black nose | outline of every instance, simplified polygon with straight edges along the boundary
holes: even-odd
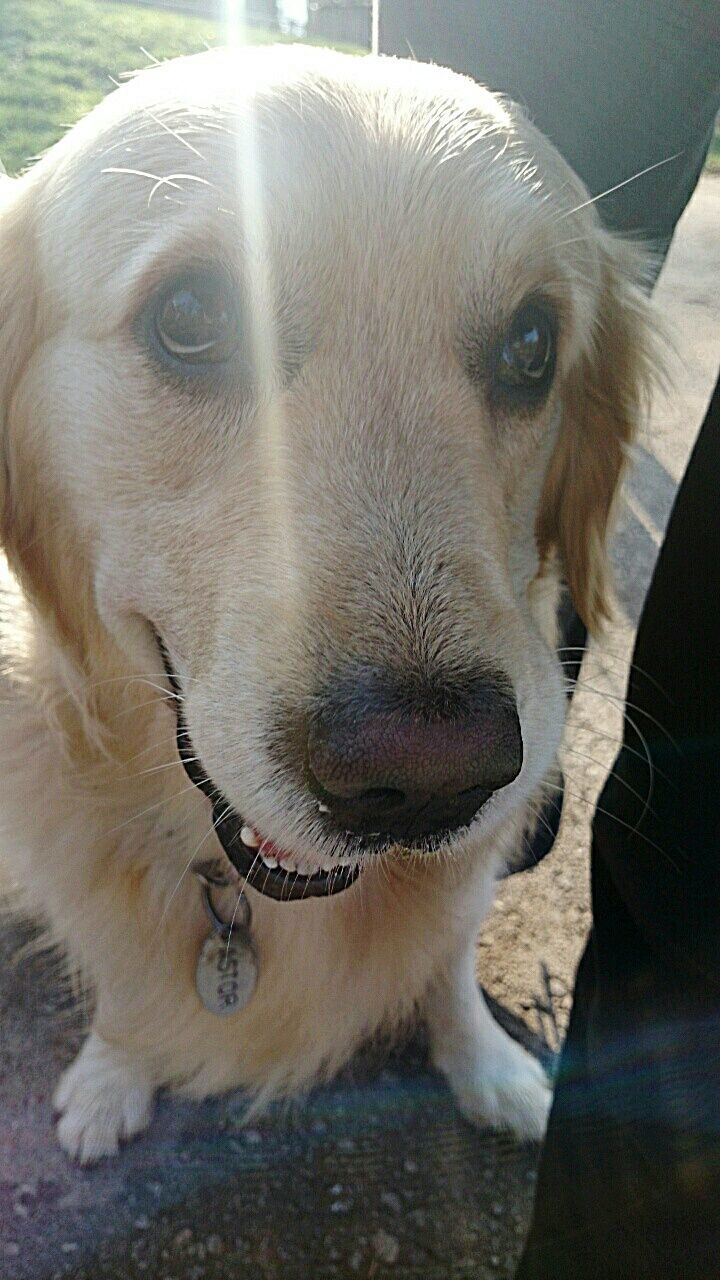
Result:
[[[507,682],[486,676],[458,684],[405,689],[379,672],[339,681],[318,702],[318,710],[311,719],[308,740],[310,783],[340,829],[362,835],[377,835],[405,842],[458,829],[469,823],[494,791],[509,784],[520,772],[523,756],[522,738],[515,699]]]

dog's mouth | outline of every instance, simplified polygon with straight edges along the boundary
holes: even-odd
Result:
[[[299,858],[280,848],[245,822],[205,772],[193,745],[185,720],[183,710],[184,701],[180,681],[173,668],[166,647],[156,631],[157,641],[175,701],[177,724],[177,743],[180,760],[191,782],[211,800],[213,829],[229,861],[239,876],[260,893],[281,902],[334,895],[350,887],[360,874],[362,863],[357,859],[332,859],[322,866],[310,867],[306,858]]]
[[[242,821],[237,813],[219,794],[213,802],[213,823],[216,834],[228,858],[239,875],[256,890],[277,901],[301,900],[306,898],[333,895],[349,887],[360,873],[361,864],[356,861],[334,860],[319,868],[309,868],[305,859],[298,859],[258,833]]]

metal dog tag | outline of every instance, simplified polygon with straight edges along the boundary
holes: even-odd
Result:
[[[203,901],[213,929],[201,947],[196,968],[196,988],[203,1006],[216,1016],[227,1017],[242,1010],[250,1001],[257,985],[258,963],[250,929],[250,908],[246,898],[238,901],[237,908],[242,907],[238,921],[229,925],[217,915],[210,894],[210,885],[205,881],[203,885]]]
[[[255,990],[258,975],[257,960],[251,940],[244,927],[233,928],[232,936],[228,939],[214,932],[206,939],[199,953],[196,970],[196,988],[201,1001],[209,1012],[222,1017],[229,1016],[243,1009],[249,1002]]]

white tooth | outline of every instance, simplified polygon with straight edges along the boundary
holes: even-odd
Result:
[[[261,842],[261,838],[257,835],[253,829],[248,826],[243,826],[241,829],[240,836],[243,843],[249,847],[256,848],[260,846]]]
[[[322,871],[326,873],[330,873],[337,864],[330,860],[321,863],[321,867]]]
[[[271,869],[277,868],[278,863],[277,859],[263,855],[262,860],[265,866]]]
[[[329,806],[323,803],[318,802],[318,811],[321,813],[330,813],[331,811]]]
[[[280,865],[284,871],[293,873],[297,871],[295,863],[286,858],[282,858],[280,861]]]

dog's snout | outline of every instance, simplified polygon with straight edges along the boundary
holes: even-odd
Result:
[[[467,826],[493,792],[509,784],[520,772],[523,756],[522,737],[515,699],[505,683],[487,676],[457,685],[405,691],[381,675],[365,676],[350,687],[342,681],[320,701],[320,710],[311,718],[308,739],[310,783],[340,828],[361,835],[376,834],[400,841],[410,841]]]

